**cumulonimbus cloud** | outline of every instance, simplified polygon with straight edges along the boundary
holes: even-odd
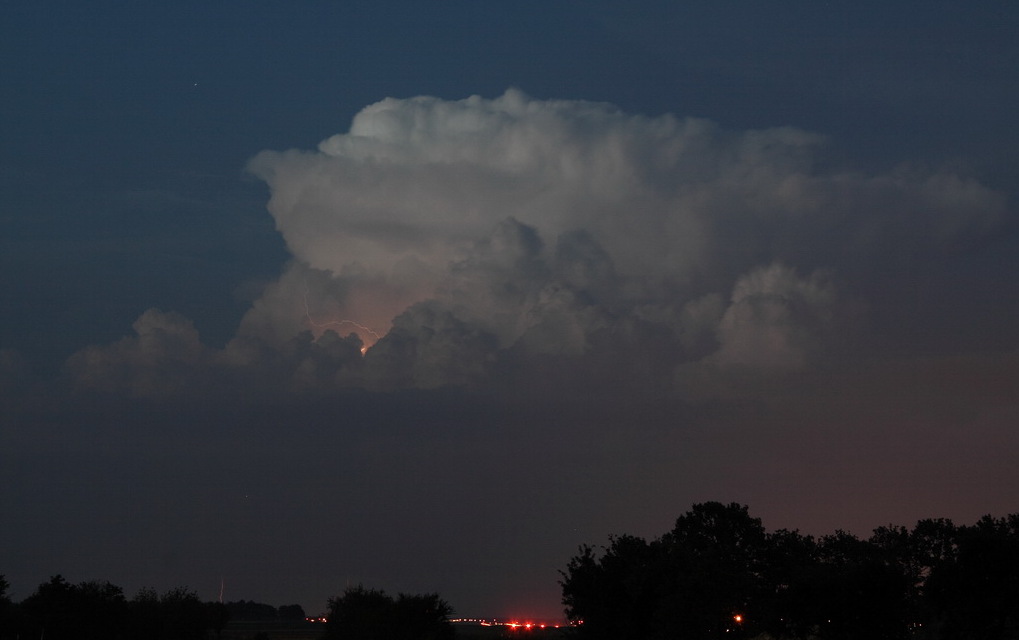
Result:
[[[855,284],[839,282],[847,267],[893,252],[936,250],[988,232],[1004,213],[1002,196],[957,174],[903,169],[878,174],[827,168],[827,138],[791,127],[733,133],[703,119],[631,115],[605,103],[534,99],[512,89],[496,99],[390,98],[364,108],[354,119],[348,132],[325,139],[316,151],[264,151],[248,167],[271,187],[268,208],[294,260],[244,316],[236,339],[221,352],[209,353],[177,319],[158,335],[185,341],[192,354],[174,365],[263,368],[272,359],[292,386],[430,387],[482,380],[510,353],[517,363],[530,357],[581,357],[604,344],[632,342],[634,327],[654,327],[676,365],[759,370],[800,370],[825,351]],[[137,338],[76,354],[73,368],[80,382],[107,388],[126,385],[122,365],[138,369],[154,362],[149,315]],[[354,333],[367,352],[335,348],[336,339]]]

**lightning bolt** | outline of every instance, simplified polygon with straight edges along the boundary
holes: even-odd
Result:
[[[364,325],[350,319],[336,320],[319,323],[313,320],[310,311],[308,300],[309,288],[306,281],[303,299],[306,320],[310,326],[317,328],[323,328],[333,326],[351,325],[373,336],[376,342],[383,337],[370,328]],[[360,351],[363,355],[367,350],[368,346],[363,346]]]

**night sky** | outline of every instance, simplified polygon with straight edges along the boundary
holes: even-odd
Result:
[[[1019,511],[1019,6],[1011,0],[920,2],[597,1],[527,2],[15,2],[0,7],[0,566],[19,601],[57,572],[72,582],[104,578],[125,589],[190,587],[205,599],[252,600],[319,611],[349,584],[410,593],[438,592],[462,615],[560,617],[558,574],[581,543],[602,544],[610,534],[661,535],[696,501],[740,502],[766,525],[822,536],[840,528],[865,537],[877,526],[943,516],[962,524]]]

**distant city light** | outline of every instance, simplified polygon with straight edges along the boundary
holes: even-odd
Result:
[[[536,629],[559,629],[566,625],[566,623],[559,623],[526,621],[522,622],[516,619],[507,621],[503,621],[496,619],[474,618],[454,618],[449,621],[455,624],[475,624],[488,627],[499,626],[505,627],[512,631],[532,631]],[[571,625],[580,623],[571,623]]]

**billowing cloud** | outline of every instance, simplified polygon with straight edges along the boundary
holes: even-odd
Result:
[[[132,324],[137,336],[124,338],[108,346],[90,346],[73,355],[67,362],[67,368],[82,387],[106,391],[126,390],[133,395],[148,396],[171,395],[190,388],[189,379],[195,371],[201,370],[210,356],[209,351],[201,342],[198,332],[191,321],[178,313],[149,309]]]
[[[264,151],[248,167],[271,187],[268,209],[294,258],[279,279],[269,285],[241,322],[237,337],[222,350],[207,350],[184,318],[148,311],[135,326],[139,337],[81,351],[68,365],[81,384],[142,394],[179,387],[178,375],[189,367],[268,372],[289,389],[345,387],[391,388],[473,384],[541,359],[586,359],[587,374],[661,375],[661,367],[638,364],[667,353],[679,381],[699,371],[798,371],[820,361],[836,343],[845,346],[846,309],[862,309],[866,280],[905,253],[950,251],[988,233],[1004,215],[1002,196],[955,173],[901,168],[878,175],[831,166],[825,137],[790,127],[733,133],[703,119],[629,115],[610,105],[578,101],[536,100],[514,89],[497,98],[447,101],[436,98],[387,99],[362,109],[347,132],[325,139],[316,151]]]
[[[824,335],[831,326],[835,292],[816,274],[809,279],[801,279],[792,271],[779,265],[773,265],[766,268],[758,268],[739,278],[734,288],[731,303],[722,316],[717,327],[719,349],[709,359],[723,366],[745,366],[755,368],[773,367],[798,369],[804,367],[813,355],[822,348]]]

